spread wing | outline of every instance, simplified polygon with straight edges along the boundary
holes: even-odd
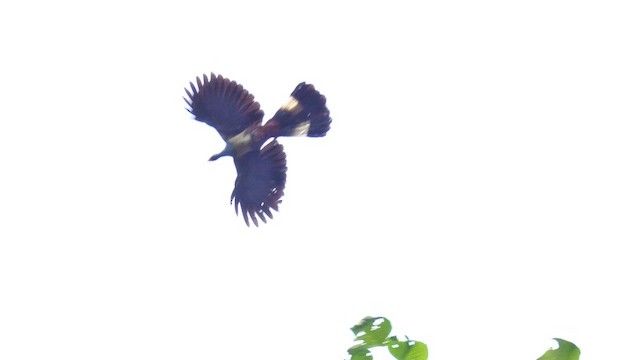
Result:
[[[235,203],[235,210],[238,214],[238,206],[240,205],[245,222],[249,226],[249,216],[256,227],[259,225],[256,216],[266,223],[265,215],[273,219],[271,209],[278,210],[278,205],[281,201],[286,180],[286,157],[282,146],[275,139],[259,150],[254,150],[238,158],[234,158],[238,175],[235,183],[235,187],[231,196],[231,201]]]
[[[239,84],[220,75],[216,76],[212,73],[209,79],[205,73],[202,81],[198,76],[196,80],[197,86],[190,82],[191,92],[185,88],[189,99],[184,98],[190,108],[186,109],[198,120],[214,127],[225,141],[241,132],[253,124],[260,125],[264,114],[260,107],[259,103],[254,101],[254,97]]]

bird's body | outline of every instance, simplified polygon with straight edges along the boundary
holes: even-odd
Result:
[[[210,78],[203,76],[203,81],[198,77],[196,81],[197,86],[191,83],[191,92],[185,89],[190,99],[184,99],[190,107],[188,111],[194,115],[195,119],[214,127],[225,141],[226,145],[222,152],[211,157],[212,161],[224,156],[233,156],[238,176],[231,197],[237,214],[240,205],[245,222],[249,226],[249,218],[258,227],[257,217],[266,222],[266,216],[272,218],[271,210],[278,210],[286,180],[286,157],[282,146],[274,139],[281,136],[299,136],[320,137],[325,135],[329,129],[331,121],[324,96],[317,92],[312,85],[300,83],[292,93],[288,102],[279,109],[273,117],[263,125],[262,120],[264,114],[259,105],[242,86],[219,75],[211,74]]]

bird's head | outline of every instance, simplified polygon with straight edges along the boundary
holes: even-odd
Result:
[[[231,143],[227,142],[225,147],[221,152],[210,157],[209,161],[214,161],[224,156],[233,156],[233,147]]]

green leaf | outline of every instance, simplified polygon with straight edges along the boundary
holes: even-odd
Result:
[[[538,360],[578,360],[580,355],[580,350],[577,346],[570,342],[558,338],[554,338],[557,342],[559,346],[557,349],[550,349],[543,354]]]
[[[371,353],[367,350],[363,350],[361,351],[357,351],[353,353],[350,352],[350,359],[348,360],[372,360],[373,358]]]
[[[391,323],[385,317],[364,317],[358,324],[354,325],[351,329],[356,336],[355,340],[357,344],[351,347],[348,352],[353,355],[369,348],[383,345],[392,328]]]
[[[411,340],[403,341],[399,341],[395,336],[388,339],[387,344],[389,352],[398,360],[427,360],[428,356],[428,350],[427,345],[423,343],[418,341]]]

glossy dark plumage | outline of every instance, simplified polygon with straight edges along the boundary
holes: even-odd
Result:
[[[272,209],[277,211],[283,195],[286,179],[286,156],[281,145],[274,139],[280,136],[298,136],[323,137],[329,129],[331,121],[325,98],[310,84],[301,83],[294,89],[288,102],[279,109],[273,117],[262,126],[262,121],[264,114],[251,94],[236,82],[212,73],[210,77],[196,78],[196,84],[190,83],[191,91],[185,89],[189,98],[185,100],[190,107],[188,111],[198,120],[215,128],[226,142],[225,150],[219,154],[212,156],[210,161],[228,155],[233,156],[237,172],[237,176],[231,197],[236,213],[241,209],[245,222],[249,226],[249,218],[258,227],[258,218],[266,223],[266,217],[273,218]]]

